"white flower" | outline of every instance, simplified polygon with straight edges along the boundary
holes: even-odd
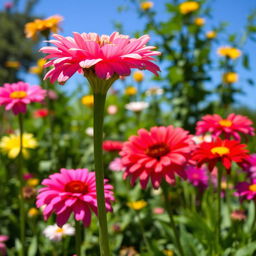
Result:
[[[131,102],[125,105],[125,108],[128,110],[135,112],[139,112],[149,107],[149,103],[145,102],[141,102],[143,101],[139,102]]]
[[[109,105],[107,109],[107,113],[111,115],[115,115],[118,111],[118,109],[116,105]]]
[[[73,227],[69,224],[64,224],[62,228],[58,227],[57,224],[53,224],[55,225],[50,225],[48,226],[44,229],[43,234],[48,238],[53,241],[61,241],[64,236],[70,236],[74,235],[75,231],[74,227]]]
[[[152,87],[150,88],[145,92],[147,96],[156,95],[162,95],[163,93],[164,92],[162,88],[155,86],[157,87]]]
[[[93,127],[88,127],[85,132],[88,136],[93,137],[94,133],[94,131]]]
[[[212,142],[212,136],[210,135],[206,135],[202,136],[202,135],[200,136],[193,136],[192,139],[196,144],[199,144],[203,142]]]

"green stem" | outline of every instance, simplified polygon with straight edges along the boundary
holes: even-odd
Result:
[[[222,172],[222,167],[219,166],[218,169],[218,178],[217,195],[218,199],[217,200],[217,208],[218,210],[217,215],[216,238],[216,251],[217,253],[220,245],[221,237],[221,190]]]
[[[103,132],[104,110],[106,98],[106,94],[102,93],[94,93],[94,158],[96,177],[97,202],[98,208],[98,212],[100,240],[100,250],[102,256],[110,256],[109,244],[108,233],[107,220],[105,203],[104,186],[104,174],[103,161],[102,146]]]
[[[19,114],[18,119],[19,117],[19,122],[20,138],[20,142],[19,161],[19,165],[18,169],[19,173],[18,172],[19,180],[19,199],[20,207],[19,205],[20,211],[20,231],[21,249],[21,256],[25,256],[25,212],[24,205],[23,190],[22,192],[24,182],[23,179],[23,156],[22,152],[23,146],[23,142],[22,138],[23,136],[23,118],[22,114]]]
[[[177,229],[176,228],[173,216],[172,207],[171,209],[170,204],[168,198],[168,189],[167,184],[162,184],[162,188],[164,196],[165,202],[165,204],[166,210],[169,216],[171,226],[173,230],[176,242],[176,245],[179,252],[180,256],[184,256],[184,254],[181,243],[179,237],[180,237]]]
[[[76,221],[75,222],[75,238],[76,250],[76,254],[77,256],[81,256],[81,226],[80,222]]]

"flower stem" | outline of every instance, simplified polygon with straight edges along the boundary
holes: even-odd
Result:
[[[218,178],[217,195],[218,199],[217,200],[217,208],[218,210],[217,215],[216,238],[216,251],[217,253],[220,245],[221,237],[221,190],[222,172],[222,167],[219,167],[218,170]]]
[[[104,174],[103,161],[102,146],[103,132],[104,110],[106,98],[106,93],[94,93],[94,158],[96,177],[97,202],[98,208],[99,229],[100,237],[100,250],[102,256],[110,256],[109,244],[108,233],[107,220],[105,203],[104,186]]]
[[[79,221],[75,221],[75,238],[76,250],[76,254],[77,256],[81,256],[81,225]]]
[[[166,210],[169,216],[171,226],[173,230],[176,242],[176,245],[179,252],[180,256],[184,256],[184,254],[181,243],[179,237],[180,237],[177,229],[176,228],[173,216],[173,212],[171,206],[170,208],[170,203],[168,199],[168,189],[167,184],[162,184],[162,188],[164,196],[165,202],[165,204]]]
[[[20,142],[19,161],[19,165],[18,169],[19,173],[18,172],[19,180],[19,199],[20,207],[19,205],[20,215],[20,230],[21,250],[21,256],[25,256],[25,212],[24,205],[23,190],[22,192],[23,186],[23,182],[24,184],[23,177],[23,153],[22,155],[23,147],[23,139],[22,141],[23,133],[23,118],[22,114],[19,114],[18,119],[19,117],[19,122],[20,138]]]

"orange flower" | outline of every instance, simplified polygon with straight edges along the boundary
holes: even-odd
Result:
[[[239,78],[237,73],[235,72],[227,72],[223,74],[222,81],[225,83],[234,83],[238,81],[238,77]]]
[[[232,59],[236,59],[241,56],[241,51],[238,49],[233,47],[227,46],[223,46],[225,47],[220,47],[217,52],[220,56],[226,57]]]
[[[140,8],[145,11],[146,11],[152,8],[154,4],[153,2],[149,1],[144,1],[146,2],[142,2],[140,5]]]
[[[209,31],[206,33],[206,37],[209,39],[213,39],[216,38],[217,34],[216,32],[212,30],[213,31]]]
[[[179,9],[181,14],[185,15],[198,10],[200,6],[198,2],[194,1],[188,1],[184,2],[179,5]]]
[[[198,18],[195,18],[194,23],[196,26],[200,26],[200,27],[204,25],[205,23],[205,19],[200,17],[196,17]]]
[[[34,41],[37,37],[37,34],[41,32],[42,33],[45,35],[47,35],[51,32],[53,33],[57,33],[59,30],[59,24],[63,19],[62,17],[58,15],[54,15],[46,19],[36,19],[32,22],[27,23],[25,26],[25,33],[27,38],[32,38]]]

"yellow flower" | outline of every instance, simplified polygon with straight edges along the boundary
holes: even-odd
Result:
[[[241,56],[241,51],[238,49],[233,47],[227,46],[223,46],[225,47],[220,47],[217,52],[217,53],[221,56],[227,57],[231,59],[235,59]]]
[[[167,256],[174,256],[174,252],[171,250],[164,250],[163,253]]]
[[[147,206],[147,202],[144,201],[144,200],[140,200],[138,201],[128,202],[127,204],[131,209],[136,210],[140,210]]]
[[[142,2],[140,5],[140,8],[145,11],[146,11],[152,8],[154,4],[153,2],[149,1],[144,1],[146,2]]]
[[[212,39],[216,38],[217,34],[215,31],[208,31],[206,34],[206,36],[208,39]]]
[[[233,83],[237,82],[239,77],[237,73],[235,72],[226,72],[228,73],[224,73],[222,79],[223,82],[226,83]]]
[[[36,187],[39,183],[39,179],[35,178],[31,178],[27,180],[27,185],[31,187]]]
[[[34,74],[39,75],[43,73],[44,68],[43,68],[46,62],[46,60],[42,58],[37,61],[37,66],[31,67],[29,70],[30,73]]]
[[[19,134],[10,134],[12,135],[2,137],[1,141],[0,142],[0,148],[3,152],[7,153],[9,158],[16,158],[18,155],[20,151],[20,138]],[[33,149],[37,147],[38,145],[37,141],[36,140],[33,136],[33,134],[25,133],[24,133],[22,137],[23,146],[23,150],[22,153],[26,159],[29,155],[27,148],[28,149]]]
[[[195,25],[199,26],[203,26],[205,23],[205,19],[200,17],[196,17],[198,18],[195,18],[194,23]]]
[[[185,15],[198,10],[200,6],[198,2],[194,1],[188,1],[184,2],[179,5],[179,9],[181,14]]]
[[[133,74],[133,79],[137,82],[142,82],[144,78],[144,73],[141,71],[135,71]]]
[[[28,216],[32,218],[38,216],[39,212],[40,211],[36,208],[30,208],[28,212]]]
[[[5,67],[10,68],[16,69],[20,67],[20,62],[18,61],[10,60],[5,62]]]
[[[92,95],[87,95],[83,96],[81,100],[82,104],[86,105],[88,107],[92,107],[94,104],[94,96]]]
[[[136,88],[132,86],[129,86],[125,88],[125,93],[124,91],[125,95],[132,96],[136,94],[137,93],[137,89]]]
[[[59,30],[59,24],[63,19],[62,17],[58,15],[54,15],[46,19],[36,19],[32,22],[27,23],[25,26],[25,33],[27,38],[29,38],[36,39],[39,32],[45,33],[47,34],[51,32],[53,33],[57,33]]]

